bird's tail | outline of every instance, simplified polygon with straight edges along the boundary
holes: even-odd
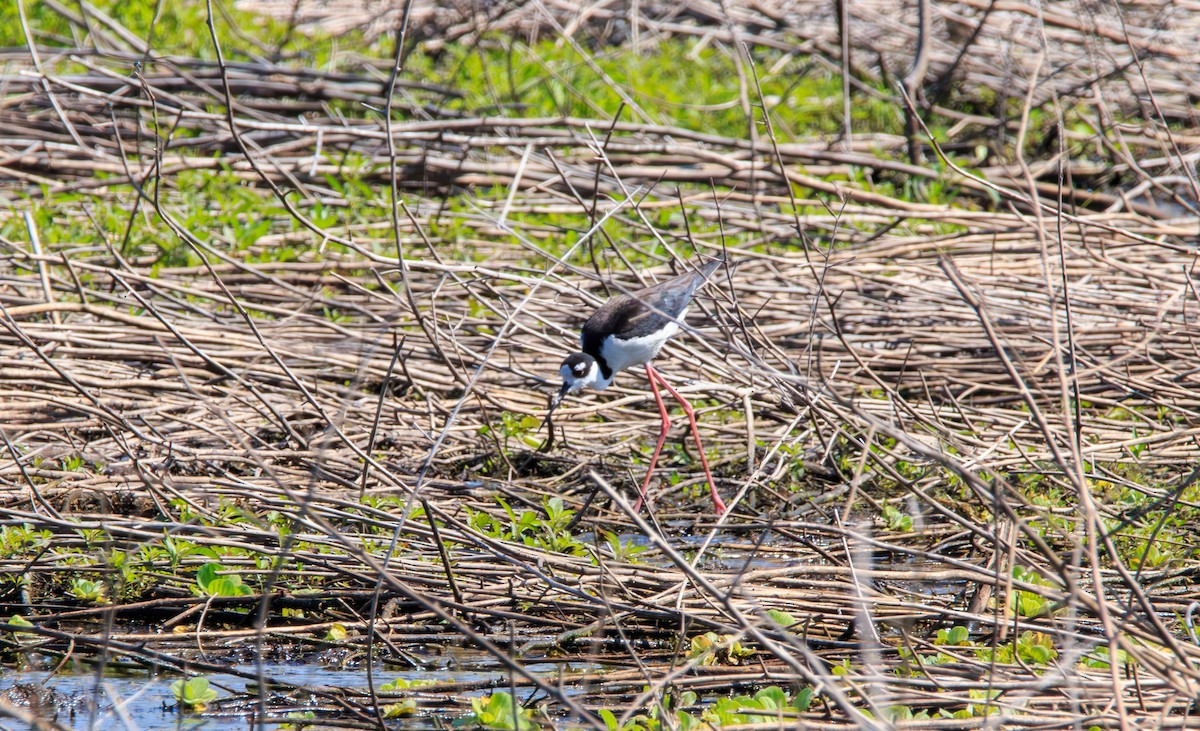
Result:
[[[719,267],[727,262],[727,258],[726,253],[722,252],[699,268],[699,272],[703,275],[704,280],[708,280]],[[745,259],[729,262],[729,268],[731,272],[737,266]]]

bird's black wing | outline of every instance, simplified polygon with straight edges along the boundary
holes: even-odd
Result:
[[[702,269],[677,276],[629,294],[619,295],[598,308],[584,325],[581,334],[581,344],[584,352],[594,355],[598,352],[604,337],[609,334],[625,339],[641,337],[662,329],[669,322],[677,319],[693,299],[696,291],[720,264],[722,260],[714,260],[705,265]]]

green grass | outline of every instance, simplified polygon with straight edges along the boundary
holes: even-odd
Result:
[[[786,58],[778,51],[755,51],[762,96],[760,100],[751,78],[743,90],[735,57],[726,49],[689,40],[658,43],[639,55],[622,50],[585,56],[570,45],[547,40],[531,46],[492,38],[472,48],[453,47],[436,60],[418,55],[410,60],[409,73],[424,72],[463,93],[460,106],[468,113],[531,117],[608,117],[624,104],[626,121],[681,127],[705,133],[749,139],[752,125],[762,132],[759,106],[764,100],[782,140],[840,132],[841,81],[832,74],[814,67],[804,56]],[[869,98],[858,100],[853,113],[855,127],[880,131],[898,131],[902,121],[889,105]],[[750,104],[749,113],[743,106],[743,91]]]
[[[412,92],[418,100],[469,115],[610,119],[625,105],[621,120],[677,127],[740,139],[764,133],[763,102],[781,142],[835,135],[842,129],[839,77],[803,56],[760,49],[753,52],[762,99],[748,77],[746,90],[739,78],[739,59],[727,48],[680,38],[646,46],[640,55],[621,49],[595,53],[549,39],[532,45],[486,36],[473,46],[450,45],[433,54],[419,45],[407,59],[404,78],[453,90]],[[188,230],[220,250],[257,263],[319,258],[320,237],[301,227],[270,192],[220,167],[176,173],[162,181],[163,206]],[[33,209],[41,238],[49,249],[106,243],[127,257],[153,257],[155,267],[195,267],[202,259],[143,203],[137,215],[129,215],[138,197],[128,186],[92,193],[34,192],[26,204]],[[392,52],[392,38],[367,39],[353,31],[334,38],[318,30],[307,35],[289,31],[284,23],[228,8],[217,13],[218,34],[228,61],[266,59],[294,67],[344,71],[384,68]],[[336,195],[320,203],[291,198],[304,215],[334,236],[350,237],[381,254],[395,254],[388,232],[378,226],[391,219],[385,169],[362,155],[337,153],[339,172],[321,179]],[[164,3],[157,16],[155,3],[102,1],[97,7],[162,54],[215,59],[203,1]],[[477,203],[503,201],[509,190],[496,186],[445,196],[443,212],[426,230],[443,255],[474,261],[490,255],[479,250],[477,228],[461,220],[478,212]],[[514,211],[508,222],[555,257],[565,254],[592,223],[589,215]],[[857,172],[834,179],[889,195],[930,202],[955,201],[959,192],[947,182],[881,175],[874,179]],[[41,3],[26,3],[26,15],[38,45],[72,47],[92,43],[73,25]],[[864,93],[854,100],[854,128],[860,132],[900,133],[903,123],[893,102]],[[612,239],[630,242],[627,257],[637,266],[652,266],[669,254],[646,229],[613,219],[605,227]],[[0,7],[0,44],[19,48],[26,43],[14,3]],[[685,219],[677,209],[660,209],[649,214],[656,229],[683,235]],[[350,118],[378,119],[378,111],[353,102],[337,102],[330,106]],[[717,239],[717,223],[688,215],[686,225],[695,237]],[[15,241],[28,240],[19,216],[0,220],[0,235]],[[117,72],[133,72],[132,61],[99,58]],[[580,247],[571,263],[591,265],[589,247]],[[727,238],[733,247],[755,241],[752,233]],[[526,251],[523,263],[545,265],[542,256]],[[70,61],[54,61],[56,73],[76,68]],[[153,59],[146,59],[144,73],[163,71]],[[185,126],[174,131],[177,141],[195,133]],[[938,233],[958,233],[955,227],[933,223]],[[325,243],[325,251],[339,252],[337,245]],[[900,229],[926,225],[915,220]],[[671,245],[687,250],[680,238]]]
[[[188,56],[210,61],[217,59],[207,24],[206,4],[201,0],[156,3],[151,0],[94,0],[90,5],[151,47],[156,56]],[[328,37],[288,34],[286,24],[276,19],[236,9],[234,3],[218,0],[213,3],[218,29],[227,60],[234,61],[274,56],[308,58],[319,48],[329,48]],[[40,47],[74,47],[83,40],[80,28],[45,4],[36,0],[22,0],[30,32]],[[22,47],[26,45],[26,36],[21,26],[16,2],[0,4],[0,47]],[[106,29],[106,24],[99,17],[88,17],[94,27]],[[68,2],[67,7],[78,15],[78,5]],[[146,69],[154,69],[152,61]]]
[[[689,39],[673,40],[646,46],[639,55],[620,47],[606,52],[587,51],[552,38],[530,45],[491,35],[472,46],[450,45],[432,53],[419,46],[406,58],[404,79],[453,89],[451,96],[427,91],[417,98],[467,114],[518,117],[558,117],[611,118],[624,103],[626,121],[681,127],[709,134],[749,139],[752,127],[763,133],[762,108],[765,104],[781,142],[841,132],[841,79],[806,57],[769,49],[755,49],[753,68],[740,61],[730,48]],[[316,29],[289,33],[286,23],[229,7],[217,10],[217,32],[227,61],[274,59],[295,67],[352,72],[367,64],[378,68],[390,63],[393,41],[389,36],[368,40],[355,30],[335,37]],[[155,3],[102,0],[95,5],[159,54],[215,60],[203,1],[163,3],[157,16]],[[852,112],[854,128],[861,131],[898,133],[903,127],[899,110],[881,86],[876,95],[858,94]],[[25,1],[30,30],[39,45],[69,47],[88,42],[70,22],[43,4]],[[14,3],[0,7],[0,45],[19,48],[27,43]],[[145,72],[171,71],[147,59]],[[371,110],[342,107],[356,116],[372,116]],[[756,72],[762,92],[761,99],[753,81]]]

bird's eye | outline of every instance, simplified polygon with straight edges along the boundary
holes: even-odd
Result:
[[[577,364],[574,368],[574,372],[576,376],[582,376],[586,374],[586,369],[583,364]]]

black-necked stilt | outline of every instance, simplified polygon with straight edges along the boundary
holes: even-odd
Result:
[[[611,385],[617,373],[632,366],[644,365],[662,420],[660,433],[635,510],[640,509],[670,427],[669,413],[657,386],[660,382],[682,406],[688,417],[717,515],[724,514],[726,507],[717,491],[709,468],[692,406],[650,363],[670,337],[677,332],[696,291],[724,261],[722,257],[708,263],[698,270],[677,276],[640,290],[613,298],[596,310],[586,321],[581,332],[581,351],[567,356],[560,369],[564,384],[549,406],[551,414],[567,394],[588,387],[601,391]]]

